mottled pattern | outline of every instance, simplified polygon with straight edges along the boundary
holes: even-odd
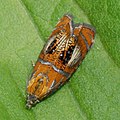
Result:
[[[90,49],[94,41],[93,41],[95,33],[94,29],[89,25],[85,24],[81,24],[75,25],[73,24],[72,17],[69,15],[64,15],[57,24],[55,28],[49,38],[48,41],[41,52],[36,63],[31,77],[28,82],[27,87],[27,102],[26,107],[30,108],[40,101],[42,100],[53,93],[63,85],[66,83],[66,82],[75,71],[85,57],[85,56]]]

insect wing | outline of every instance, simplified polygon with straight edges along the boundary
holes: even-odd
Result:
[[[64,84],[75,71],[85,57],[87,53],[93,44],[94,41],[95,31],[90,25],[84,24],[75,25],[73,24],[71,16],[67,15],[64,15],[57,24],[55,28],[49,38],[48,41],[45,45],[39,56],[34,68],[32,75],[29,81],[28,80],[27,90],[27,94],[28,94],[27,98],[27,102],[26,107],[30,108],[38,102],[50,95],[58,89]]]
[[[27,97],[27,102],[26,106],[29,108],[30,108],[38,102],[42,100],[44,98],[51,94],[55,91],[61,86],[65,83],[69,75],[70,74],[64,71],[63,70],[65,66],[65,64],[64,66],[60,57],[62,53],[65,49],[65,42],[67,42],[68,41],[70,36],[72,33],[72,28],[71,26],[72,22],[70,17],[66,15],[67,16],[63,16],[56,26],[49,38],[48,41],[40,54],[38,59],[35,65],[32,76],[28,82],[27,89],[28,99]]]
[[[65,32],[63,33],[65,34],[69,37],[73,32],[72,24],[73,24],[72,18],[68,15],[66,15],[62,17],[59,21],[55,27],[55,28],[50,36],[50,38],[49,39],[55,35],[56,35],[61,32]]]
[[[90,49],[92,46],[94,42],[95,33],[95,29],[91,26],[87,24],[81,24],[77,26],[74,28],[74,36],[76,36],[77,42],[76,46],[72,55],[71,59],[68,64],[68,66],[74,66],[77,62],[78,64],[77,63],[77,67],[79,63],[80,64],[85,57],[87,53]]]

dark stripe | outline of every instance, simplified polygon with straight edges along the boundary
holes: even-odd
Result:
[[[83,39],[85,44],[87,48],[88,51],[90,48],[87,41],[85,37],[82,33],[81,31],[80,34],[82,38]]]
[[[94,27],[89,24],[83,23],[83,27],[85,27],[89,29],[94,32],[95,35],[96,31]]]
[[[51,63],[43,60],[44,59],[39,58],[38,61],[42,64],[53,66],[51,67],[57,72],[67,77],[68,78],[70,74],[69,73],[59,69]]]

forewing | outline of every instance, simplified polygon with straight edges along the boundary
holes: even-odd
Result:
[[[72,17],[69,15],[64,15],[59,21],[55,27],[55,28],[50,36],[50,38],[49,39],[55,35],[56,35],[62,31],[63,32],[67,35],[68,35],[68,38],[73,32],[73,27],[72,29],[73,24]]]
[[[44,48],[44,54],[46,54],[46,60],[52,62],[54,65],[54,62],[60,60],[63,64],[67,64],[67,63],[70,58],[76,43],[74,37],[72,36],[73,32],[73,25],[72,18],[68,15],[64,15],[66,16],[63,16],[57,24],[55,28],[50,36],[50,37]],[[52,60],[48,59],[48,57],[49,55],[49,58],[53,58]]]
[[[74,32],[73,33],[77,40],[77,43],[72,55],[72,56],[68,64],[68,66],[73,66],[77,63],[79,62],[79,65],[85,57],[85,56],[93,44],[94,42],[95,33],[95,29],[89,25],[87,24],[81,24],[79,25],[74,28]]]

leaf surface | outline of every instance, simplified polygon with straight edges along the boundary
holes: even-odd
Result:
[[[19,120],[23,119],[26,120],[119,120],[120,116],[120,73],[120,40],[119,42],[120,35],[119,30],[120,32],[120,4],[119,0],[113,0],[109,2],[106,0],[102,1],[98,0],[94,2],[91,0],[82,1],[84,0],[48,0],[50,1],[44,0],[1,0],[0,5],[0,79],[0,96],[1,94],[0,103],[0,120]],[[54,27],[60,18],[67,13],[71,13],[74,17],[74,21],[78,23],[81,22],[92,24],[96,29],[97,32],[94,46],[89,53],[74,75],[71,77],[70,81],[57,92],[42,102],[36,105],[37,106],[30,110],[25,109],[26,91],[26,82],[31,72],[32,68],[31,61],[36,61],[41,49],[49,36]]]

